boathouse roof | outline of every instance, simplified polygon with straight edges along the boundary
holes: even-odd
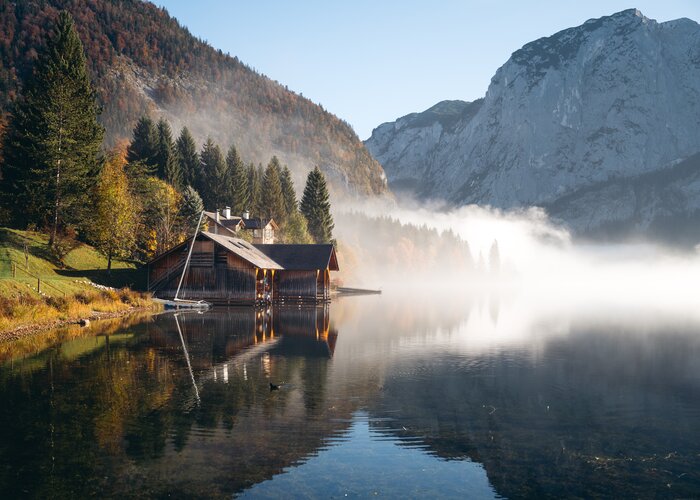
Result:
[[[332,271],[338,271],[339,269],[336,253],[332,244],[318,244],[314,245],[300,244],[258,244],[254,247],[287,270],[316,270],[329,268]]]
[[[226,249],[259,268],[264,269],[269,269],[280,270],[284,268],[281,265],[261,251],[249,243],[244,240],[230,236],[210,233],[200,233]]]
[[[203,232],[197,234],[198,238],[202,237],[210,240],[257,267],[263,269],[270,269],[279,270],[283,269],[280,265],[265,254],[246,241],[232,236]],[[175,246],[167,251],[156,256],[152,260],[147,263],[150,264],[179,249],[186,247],[192,241],[192,237],[187,240]]]

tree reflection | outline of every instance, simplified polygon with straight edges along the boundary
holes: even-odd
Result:
[[[110,335],[77,338],[39,355],[18,360],[0,372],[0,392],[5,402],[0,413],[0,464],[0,492],[4,496],[83,496],[105,491],[127,493],[140,483],[145,496],[162,494],[177,487],[192,494],[234,492],[263,479],[315,452],[340,423],[321,425],[325,381],[337,334],[331,327],[327,308],[258,310],[247,308],[222,310],[204,314],[161,315],[150,322]],[[207,474],[202,475],[203,467],[182,470],[173,463],[174,454],[188,456],[194,463],[209,464]],[[283,389],[271,395],[268,386],[270,380],[285,382]],[[202,480],[212,473],[220,479],[214,486]],[[163,468],[172,472],[164,482],[161,476]],[[188,366],[201,397],[198,401]],[[242,472],[230,478],[231,469]],[[303,403],[299,405],[297,394],[302,394]]]

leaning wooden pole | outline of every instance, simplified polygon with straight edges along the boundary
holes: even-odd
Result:
[[[184,280],[187,269],[192,253],[195,242],[202,220],[204,214],[203,210],[200,215],[196,229],[189,249],[188,254],[178,286],[173,300],[176,301],[178,300],[178,296]]]

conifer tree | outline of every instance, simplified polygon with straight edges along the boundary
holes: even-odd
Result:
[[[262,201],[261,206],[263,210],[260,214],[263,217],[274,219],[278,224],[284,223],[286,216],[285,207],[281,184],[278,171],[279,163],[275,164],[276,157],[273,157],[273,161],[268,164],[263,178],[262,189]]]
[[[200,196],[195,189],[190,186],[187,186],[182,193],[182,201],[181,214],[187,235],[191,234],[196,228],[201,213],[204,209],[204,205]]]
[[[247,198],[248,202],[246,208],[252,215],[259,216],[258,210],[260,205],[261,191],[261,179],[258,168],[252,163],[247,167],[248,187],[248,193]]]
[[[332,242],[332,232],[334,225],[330,210],[330,203],[325,178],[317,166],[308,175],[300,207],[301,212],[307,220],[308,228],[310,234],[317,243],[328,243]]]
[[[285,164],[280,177],[286,217],[288,218],[298,211],[298,205],[296,197],[296,194],[290,171]]]
[[[262,184],[264,179],[265,174],[265,170],[262,164],[263,163],[259,163],[256,169],[256,174],[258,181],[259,190],[253,207],[253,211],[257,217],[261,217],[265,210],[263,202],[263,188]]]
[[[247,207],[248,199],[248,181],[243,163],[234,145],[231,145],[227,154],[226,161],[228,168],[229,181],[228,184],[228,195],[230,204],[234,214],[240,215]]]
[[[161,179],[165,180],[175,188],[181,191],[183,180],[179,162],[177,161],[175,147],[172,137],[172,132],[169,124],[165,119],[161,118],[158,122],[156,127],[157,143],[155,159],[156,161],[158,175]]]
[[[200,191],[202,186],[201,164],[195,141],[188,129],[184,126],[176,142],[176,157],[182,173],[182,179],[183,185],[187,185],[192,186],[195,190]]]
[[[274,168],[277,172],[278,176],[281,177],[282,173],[282,167],[280,162],[276,155],[273,155],[273,156],[268,164],[268,166],[270,166]]]
[[[200,157],[203,182],[203,188],[200,194],[205,206],[211,210],[215,210],[222,207],[226,204],[226,181],[228,177],[227,166],[219,147],[209,137],[204,145]]]
[[[5,163],[2,181],[5,205],[10,207],[16,224],[45,223],[50,227],[50,246],[55,244],[58,229],[65,225],[81,225],[91,207],[90,193],[97,182],[100,166],[99,154],[104,130],[97,120],[99,109],[87,70],[86,61],[82,45],[69,14],[62,12],[46,45],[39,55],[33,75],[26,84],[23,97],[13,109],[12,126],[4,149]]]
[[[128,257],[135,244],[135,234],[137,223],[137,213],[136,204],[129,190],[129,183],[124,169],[126,161],[122,156],[115,156],[108,160],[102,170],[95,192],[96,207],[93,219],[89,227],[89,235],[98,250],[108,258],[107,271],[111,272],[112,258],[117,257]]]
[[[156,127],[150,117],[143,115],[139,120],[133,129],[132,140],[127,149],[127,161],[133,165],[138,164],[146,168],[144,173],[152,175],[157,173],[158,137],[158,132]]]

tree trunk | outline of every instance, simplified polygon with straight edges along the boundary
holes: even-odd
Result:
[[[58,225],[60,201],[60,192],[61,160],[60,156],[62,152],[63,117],[62,113],[59,118],[59,126],[58,149],[59,158],[57,159],[56,180],[56,186],[53,223],[48,247],[53,248],[56,240]]]
[[[112,251],[110,250],[108,253],[108,262],[107,271],[108,275],[111,275],[112,256]]]
[[[56,174],[56,189],[54,207],[53,222],[49,242],[49,248],[54,246],[57,234],[58,223],[60,202],[60,158],[58,162]]]

